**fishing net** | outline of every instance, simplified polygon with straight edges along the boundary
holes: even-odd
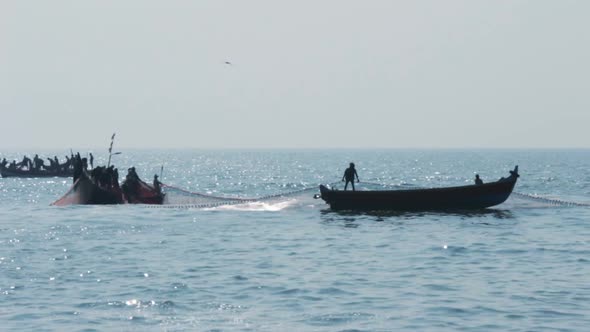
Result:
[[[257,197],[241,197],[216,195],[191,191],[170,185],[161,184],[166,194],[164,204],[160,207],[177,208],[210,208],[236,205],[252,203],[267,203],[284,201],[293,199],[306,193],[311,193],[318,190],[318,186],[309,187],[296,190],[283,192]],[[154,208],[159,206],[150,206]]]
[[[69,189],[64,195],[51,204],[51,205],[58,206],[64,206],[76,204],[81,204],[82,202],[82,196],[79,194],[75,192],[76,185],[80,180],[79,178]]]
[[[561,199],[554,198],[550,198],[529,194],[513,192],[511,196],[512,197],[519,201],[525,201],[530,203],[537,207],[549,207],[553,206],[560,207],[590,207],[590,203],[570,201]]]

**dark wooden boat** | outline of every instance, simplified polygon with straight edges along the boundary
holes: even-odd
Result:
[[[3,178],[13,177],[22,178],[30,178],[53,177],[73,177],[73,169],[59,170],[30,170],[14,169],[10,169],[6,167],[0,167],[0,176]]]
[[[363,210],[367,211],[376,210],[409,211],[471,210],[482,209],[503,203],[511,194],[519,176],[517,165],[508,178],[502,178],[498,181],[483,184],[452,187],[404,190],[372,191],[342,191],[330,189],[323,185],[320,185],[321,198],[334,210]]]
[[[117,184],[107,187],[101,186],[94,182],[87,173],[83,172],[66,194],[52,204],[56,206],[79,205],[99,205],[122,204],[163,204],[165,194],[149,185],[139,179],[134,180],[133,186],[129,186],[128,180],[124,181],[121,187]]]
[[[113,188],[104,188],[96,184],[86,173],[83,173],[76,181],[67,193],[59,199],[50,205],[61,206],[84,204],[98,204],[104,205],[109,204],[123,204],[125,201],[121,189],[117,187]]]
[[[161,190],[157,189],[141,180],[142,179],[136,178],[138,179],[127,179],[123,182],[122,186],[123,193],[127,203],[132,204],[163,204],[165,194],[161,192]]]

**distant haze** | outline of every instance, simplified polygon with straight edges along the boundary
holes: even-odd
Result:
[[[116,1],[6,1],[0,3],[0,109],[2,128],[0,149],[94,147],[107,146],[114,131],[121,147],[148,148],[380,148],[590,147],[590,1],[479,1],[475,0],[369,1],[227,1],[215,0],[181,1],[120,0]]]

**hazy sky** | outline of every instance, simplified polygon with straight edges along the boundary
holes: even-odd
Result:
[[[150,1],[146,0],[80,1],[20,1],[0,0],[0,109],[2,133],[0,148],[83,148],[108,146],[112,132],[117,132],[118,147],[208,148],[445,147],[590,147],[590,0],[519,1],[435,0],[412,1],[240,0]]]

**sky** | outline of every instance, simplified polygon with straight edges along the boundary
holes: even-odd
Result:
[[[113,132],[117,132],[117,146],[132,148],[571,148],[590,148],[590,19],[590,1],[498,0],[421,0],[415,1],[377,0],[358,1],[340,0],[246,0],[155,1],[151,0],[71,0],[33,1],[1,0],[0,5],[0,111],[2,134],[0,149],[39,148],[86,148],[107,147]]]

